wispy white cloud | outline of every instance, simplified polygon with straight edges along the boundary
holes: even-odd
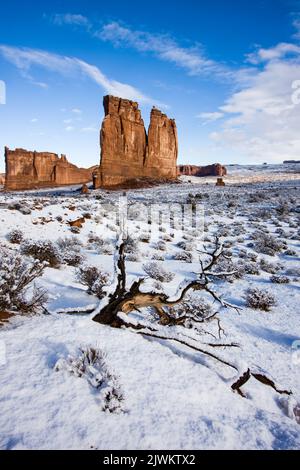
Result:
[[[82,114],[82,110],[78,108],[73,108],[72,111],[72,113],[77,114]]]
[[[260,63],[265,62],[277,60],[281,59],[285,57],[297,57],[300,52],[300,48],[297,44],[289,43],[281,43],[271,48],[263,49],[265,48],[260,48],[255,52],[247,55],[247,60],[252,64],[256,65]]]
[[[68,132],[70,132],[74,130],[74,127],[72,126],[69,126],[65,127],[65,130]]]
[[[101,30],[97,31],[94,35],[104,41],[110,42],[116,47],[130,47],[142,52],[147,52],[152,53],[160,59],[174,64],[184,69],[191,75],[201,75],[214,74],[215,76],[230,77],[232,73],[227,66],[207,58],[205,54],[200,46],[190,47],[182,47],[172,38],[169,35],[150,33],[146,31],[134,30],[124,26],[118,22],[112,22],[103,26]]]
[[[38,119],[37,118],[33,118],[29,121],[32,123],[34,123],[38,122]]]
[[[222,148],[226,147],[236,151],[242,157],[250,158],[258,162],[269,161],[280,162],[285,159],[299,159],[300,153],[300,138],[299,134],[300,108],[299,100],[292,99],[300,89],[300,48],[291,43],[285,45],[279,44],[272,48],[261,51],[257,57],[262,62],[252,78],[251,83],[240,90],[231,94],[226,101],[217,111],[224,114],[224,121],[222,127],[219,131],[214,131],[211,135],[212,140]]]
[[[86,28],[86,29],[90,29],[91,25],[91,24],[88,18],[80,14],[75,14],[67,13],[65,14],[56,14],[51,17],[51,21],[55,24],[60,26],[65,24],[68,25],[78,26]]]
[[[201,113],[195,117],[202,119],[205,123],[214,122],[220,119],[224,116],[224,113],[222,112],[216,111],[218,112],[205,112]]]
[[[7,60],[16,66],[22,75],[27,78],[30,76],[29,71],[34,67],[40,67],[46,70],[73,78],[80,76],[87,77],[99,85],[106,93],[125,98],[136,100],[143,103],[149,103],[164,107],[165,105],[149,97],[136,88],[128,84],[117,81],[109,78],[97,67],[75,57],[71,57],[50,53],[46,51],[12,46],[0,45],[0,54]]]

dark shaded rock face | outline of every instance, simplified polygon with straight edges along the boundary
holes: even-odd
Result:
[[[209,176],[217,176],[222,177],[227,175],[227,168],[218,163],[215,164],[206,166],[186,165],[181,165],[177,167],[179,176],[185,175],[190,176],[196,176],[200,177]]]
[[[9,190],[20,190],[33,189],[43,187],[53,187],[63,185],[79,184],[88,182],[92,180],[93,169],[83,169],[69,163],[65,155],[59,157],[56,153],[40,152],[33,152],[22,149],[11,150],[6,147],[5,152],[6,173],[5,188]]]
[[[148,135],[137,103],[132,101],[110,96],[105,96],[103,101],[105,113],[100,135],[101,151],[101,160],[98,174],[94,177],[94,187],[108,187],[120,185],[126,182],[139,178],[166,179],[176,179],[177,175],[176,165],[178,153],[178,146],[177,131],[175,122],[153,107],[151,114]]]

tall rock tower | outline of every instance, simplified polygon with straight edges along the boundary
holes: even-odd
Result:
[[[175,179],[177,175],[176,165],[178,152],[178,146],[177,131],[175,121],[170,119],[155,108],[152,109],[148,137],[137,102],[111,96],[105,96],[103,101],[105,114],[100,134],[101,154],[100,166],[95,181],[95,187],[109,187],[123,184],[128,181],[140,178],[163,179]]]

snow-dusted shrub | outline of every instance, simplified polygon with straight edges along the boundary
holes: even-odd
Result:
[[[184,315],[191,318],[197,317],[200,320],[205,320],[213,315],[213,311],[212,304],[208,303],[205,299],[194,293],[192,294],[186,295],[184,299],[179,303],[170,308],[170,313],[176,317],[176,318],[181,317]]]
[[[64,370],[78,378],[83,378],[95,389],[99,392],[99,396],[102,406],[102,411],[106,411],[112,413],[119,413],[124,411],[124,396],[117,376],[110,372],[107,362],[105,353],[98,348],[88,347],[80,348],[78,357],[67,356],[67,359],[61,359],[56,363],[55,368],[56,371]]]
[[[195,248],[195,243],[188,241],[181,241],[179,242],[178,242],[177,246],[183,250],[188,251],[193,251]]]
[[[279,202],[281,203],[277,206],[276,211],[280,216],[285,216],[289,214],[290,213],[290,209],[288,203],[286,202]]]
[[[245,298],[247,307],[260,310],[267,311],[271,311],[272,307],[276,305],[276,300],[272,293],[266,290],[261,289],[254,287],[255,288],[250,288],[246,291]]]
[[[154,279],[161,282],[166,282],[166,283],[170,282],[174,279],[175,275],[175,274],[172,273],[165,270],[162,266],[163,265],[154,262],[150,262],[143,265],[143,268],[146,273],[149,276]]]
[[[154,252],[152,255],[152,259],[158,261],[163,261],[165,260],[165,256],[163,252]]]
[[[296,256],[297,254],[297,252],[296,251],[292,249],[287,249],[289,250],[286,250],[283,254],[287,256]]]
[[[280,264],[278,263],[271,263],[265,259],[263,257],[260,262],[260,266],[262,270],[270,274],[275,274],[279,272],[282,268]]]
[[[140,261],[140,252],[138,251],[134,253],[130,253],[126,254],[126,260],[132,262],[136,262]]]
[[[243,263],[239,263],[235,262],[230,258],[229,259],[222,257],[220,257],[217,262],[212,271],[213,272],[218,274],[218,279],[226,280],[232,282],[236,279],[240,279],[244,277],[245,271]],[[232,273],[230,276],[225,274],[226,273]]]
[[[83,245],[81,241],[77,237],[71,236],[73,237],[69,237],[59,238],[57,242],[57,247],[58,245],[59,249],[64,251],[67,250],[72,250],[72,249],[81,247]]]
[[[148,243],[150,242],[150,238],[151,238],[149,233],[142,233],[139,238],[139,241],[144,243]]]
[[[176,252],[178,253],[174,254],[173,259],[179,261],[183,261],[187,263],[192,263],[193,259],[192,253],[191,253],[187,251],[182,251],[180,252]]]
[[[70,226],[70,231],[74,234],[79,234],[80,232],[80,228],[76,226],[72,226],[71,228]]]
[[[49,266],[54,267],[58,267],[61,262],[61,257],[58,249],[56,245],[49,240],[33,240],[29,239],[24,241],[21,245],[21,250],[22,254],[32,257],[42,262],[47,262]]]
[[[60,251],[61,261],[66,264],[70,266],[78,266],[85,261],[85,256],[81,253],[80,248],[82,246],[82,242],[77,238],[73,236],[74,237],[69,237],[61,238],[57,241],[57,245]]]
[[[112,255],[114,251],[113,245],[108,241],[106,241],[102,246],[100,250],[100,253],[106,255]]]
[[[84,265],[79,267],[76,273],[78,281],[82,284],[88,287],[88,293],[92,295],[96,295],[100,300],[105,296],[104,287],[108,285],[109,279],[109,275],[107,272],[101,271],[98,267]]]
[[[273,256],[277,253],[282,251],[286,247],[286,243],[282,241],[277,239],[270,234],[261,231],[257,231],[252,234],[252,237],[254,240],[253,248],[258,252],[271,256]]]
[[[271,282],[277,284],[288,284],[290,281],[288,277],[283,275],[272,275],[270,279]]]
[[[10,243],[15,244],[20,244],[23,240],[24,236],[22,231],[18,229],[13,229],[12,231],[8,233],[7,238]]]
[[[41,311],[47,299],[46,294],[44,290],[35,286],[34,281],[42,275],[45,267],[46,266],[38,261],[29,262],[14,251],[0,246],[0,311],[14,311],[22,313],[33,313]]]
[[[75,249],[67,251],[63,253],[62,254],[62,262],[70,266],[76,267],[83,263],[86,259],[84,255],[81,253],[79,249]]]
[[[31,214],[31,210],[29,206],[25,203],[27,202],[22,201],[22,203],[20,202],[14,202],[10,204],[9,203],[8,209],[11,210],[16,210],[23,214],[23,215],[27,215]]]
[[[153,244],[153,248],[156,250],[161,251],[166,251],[167,247],[166,243],[164,241],[160,240],[159,241]]]
[[[254,275],[258,275],[261,273],[257,264],[247,260],[245,261],[241,261],[237,264],[241,266],[245,273],[246,274]]]
[[[168,234],[166,233],[161,236],[161,237],[164,242],[170,242],[172,241],[172,237]]]
[[[132,237],[128,235],[124,241],[123,241],[125,249],[125,253],[132,253],[130,254],[136,253],[139,249],[138,242]]]

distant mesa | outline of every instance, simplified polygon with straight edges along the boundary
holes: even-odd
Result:
[[[68,161],[65,155],[61,155],[61,157],[54,153],[30,151],[20,148],[12,150],[5,146],[5,158],[6,170],[5,189],[10,190],[25,190],[48,187],[53,187],[65,185],[80,184],[86,183],[92,181],[92,177],[95,167],[88,169],[79,168]]]
[[[112,187],[126,184],[137,179],[149,180],[176,180],[177,176],[176,168],[178,153],[178,143],[176,123],[154,107],[151,112],[149,129],[147,133],[137,102],[108,95],[104,97],[103,103],[105,114],[100,134],[101,152],[101,158],[99,170],[94,179],[94,187]]]
[[[284,164],[299,164],[300,162],[300,160],[287,160],[282,163]]]
[[[205,166],[187,165],[181,165],[177,166],[178,176],[191,176],[202,177],[213,176],[222,177],[227,175],[227,171],[226,167],[218,163],[214,164]]]

